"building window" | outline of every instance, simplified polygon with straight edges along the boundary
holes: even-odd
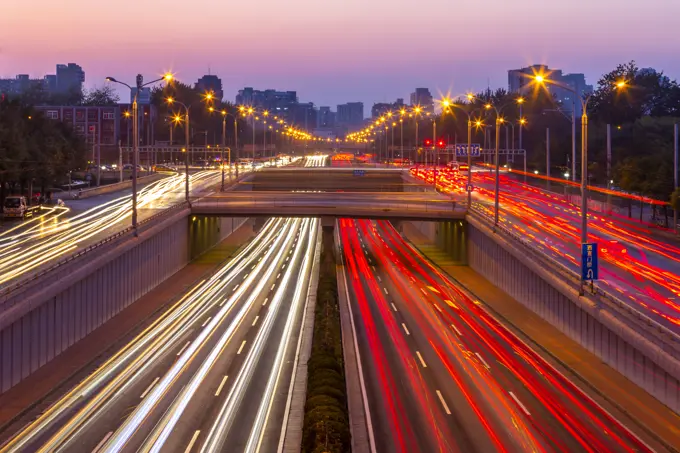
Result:
[[[114,118],[114,113],[112,112],[104,112],[103,115],[103,119],[108,120],[113,120]]]
[[[46,113],[46,117],[49,119],[59,119],[59,112],[55,110],[48,110]]]
[[[85,117],[85,112],[82,110],[77,110],[76,113],[76,121],[84,121]]]
[[[77,125],[76,124],[75,129],[78,134],[83,134],[85,132],[84,127],[83,125]]]

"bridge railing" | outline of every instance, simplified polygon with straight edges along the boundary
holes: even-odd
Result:
[[[232,197],[213,197],[209,196],[195,199],[191,203],[193,208],[200,208],[204,210],[212,209],[216,211],[243,210],[249,209],[267,211],[275,211],[280,208],[283,214],[286,208],[315,208],[336,209],[340,211],[344,208],[348,210],[370,211],[397,211],[411,213],[444,213],[465,212],[465,207],[460,205],[455,201],[443,199],[417,200],[399,199],[395,196],[384,198],[371,196],[370,194],[346,193],[342,195],[331,193],[304,193],[279,194],[268,192],[261,195],[243,195],[239,194]]]
[[[550,271],[556,278],[561,280],[576,291],[580,290],[582,283],[580,274],[568,266],[553,259],[547,254],[535,246],[534,242],[520,235],[500,223],[494,228],[515,243],[520,245],[523,251]],[[595,282],[589,289],[590,293],[619,310],[625,312],[666,336],[677,345],[680,346],[680,335],[637,309],[603,288]],[[493,220],[482,209],[474,204],[468,213],[489,228],[494,229]]]
[[[18,281],[11,281],[4,286],[0,286],[0,305],[4,302],[15,292],[20,289],[56,274],[56,272],[72,262],[87,256],[90,256],[104,247],[122,238],[133,234],[134,230],[131,226],[125,228],[60,260],[50,264],[34,273],[30,277],[21,279]],[[160,218],[165,217],[177,211],[181,208],[188,207],[187,202],[180,202],[175,204],[171,205],[157,213],[139,222],[137,227],[138,231],[147,227]],[[49,285],[49,280],[45,280]]]

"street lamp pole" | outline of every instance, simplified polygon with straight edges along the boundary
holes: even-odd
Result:
[[[674,126],[674,190],[677,191],[679,183],[678,165],[679,151],[679,125],[677,122]],[[674,209],[673,227],[676,235],[678,234],[678,210]]]
[[[143,84],[143,76],[139,73],[136,77],[136,91],[133,100],[133,113],[132,115],[134,120],[133,125],[133,157],[132,180],[132,205],[131,220],[134,236],[138,237],[137,224],[137,171],[139,138],[138,96],[143,87],[150,85],[163,80],[170,81],[173,75],[169,74],[155,80]],[[120,84],[127,87],[132,93],[133,89],[129,84],[119,81],[112,77],[106,77],[106,81]]]
[[[225,191],[224,190],[225,184],[224,153],[224,149],[226,145],[226,112],[223,113],[222,130],[222,135],[221,158],[221,171],[222,169],[221,176],[221,192]]]
[[[495,196],[494,205],[495,209],[494,216],[494,226],[497,227],[499,220],[499,155],[500,133],[500,129],[501,119],[498,111],[496,111],[496,126],[495,149]]]
[[[468,112],[466,112],[468,116],[467,135],[467,146],[468,168],[468,172],[467,185],[466,189],[468,193],[468,211],[471,207],[471,195],[472,181],[472,177],[471,140],[471,133],[472,125],[471,114]]]
[[[572,102],[572,115],[571,119],[572,123],[572,181],[575,181],[576,173],[576,160],[575,162],[576,154],[576,135],[575,137],[576,130],[576,126],[575,119],[576,121],[575,110],[576,106],[575,99],[577,95],[575,91],[573,91]],[[585,107],[584,109],[584,116],[585,114]]]
[[[234,116],[234,150],[236,154],[235,157],[236,161],[237,159],[236,166],[236,177],[238,178],[239,174],[238,161],[238,125],[237,118],[238,117]],[[231,158],[230,160],[230,167],[231,165]],[[231,171],[230,173],[230,180],[231,178]]]
[[[185,157],[185,198],[188,203],[189,201],[189,185],[190,181],[189,176],[189,144],[190,140],[189,121],[189,110],[185,105],[185,146],[186,150]]]

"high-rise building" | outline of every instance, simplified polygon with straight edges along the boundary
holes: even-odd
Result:
[[[582,73],[563,74],[563,71],[558,69],[551,69],[546,65],[539,64],[523,68],[510,70],[508,72],[508,88],[510,92],[526,95],[533,89],[531,85],[534,76],[540,74],[557,83],[555,84],[545,84],[546,89],[554,96],[555,100],[561,103],[565,109],[571,110],[572,103],[574,102],[576,115],[582,115],[582,108],[580,100],[584,95],[593,91],[593,86],[586,84],[585,77]],[[561,88],[559,85],[567,86],[574,90],[575,94],[568,89]]]
[[[40,79],[32,79],[26,74],[19,74],[14,78],[0,79],[0,94],[11,95],[20,95],[29,90],[41,90],[46,93],[51,94],[68,94],[82,92],[82,85],[84,81],[84,73],[81,67],[74,63],[69,63],[68,65],[58,64],[56,68],[56,74],[46,75]]]
[[[332,109],[328,106],[320,106],[318,113],[318,121],[317,128],[333,128],[335,125],[335,119],[336,113],[330,110]]]
[[[371,113],[373,119],[380,117],[388,112],[397,112],[405,106],[402,98],[398,98],[395,103],[376,103],[372,106]]]
[[[74,63],[69,63],[66,65],[62,64],[58,64],[56,68],[56,92],[61,93],[69,93],[82,91],[82,87],[85,80],[85,74],[81,67]]]
[[[212,92],[217,99],[221,101],[224,96],[221,79],[215,75],[205,75],[198,80],[195,86],[196,89],[201,92]]]
[[[364,107],[362,102],[351,102],[349,103],[337,105],[336,123],[345,126],[359,126],[363,125],[364,119]]]
[[[425,88],[416,88],[414,92],[410,95],[410,103],[412,106],[419,105],[424,111],[429,112],[434,112],[434,101],[429,89]]]
[[[311,102],[307,103],[297,103],[292,106],[288,118],[288,122],[293,124],[308,131],[311,131],[315,129],[318,121],[317,116],[317,111],[314,107],[314,103]]]

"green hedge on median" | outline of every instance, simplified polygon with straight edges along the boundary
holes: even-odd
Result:
[[[332,231],[323,229],[323,249],[320,263],[312,350],[308,365],[308,379],[303,433],[302,452],[307,453],[345,453],[350,451],[350,434],[346,394],[340,320],[337,290],[336,270]]]

